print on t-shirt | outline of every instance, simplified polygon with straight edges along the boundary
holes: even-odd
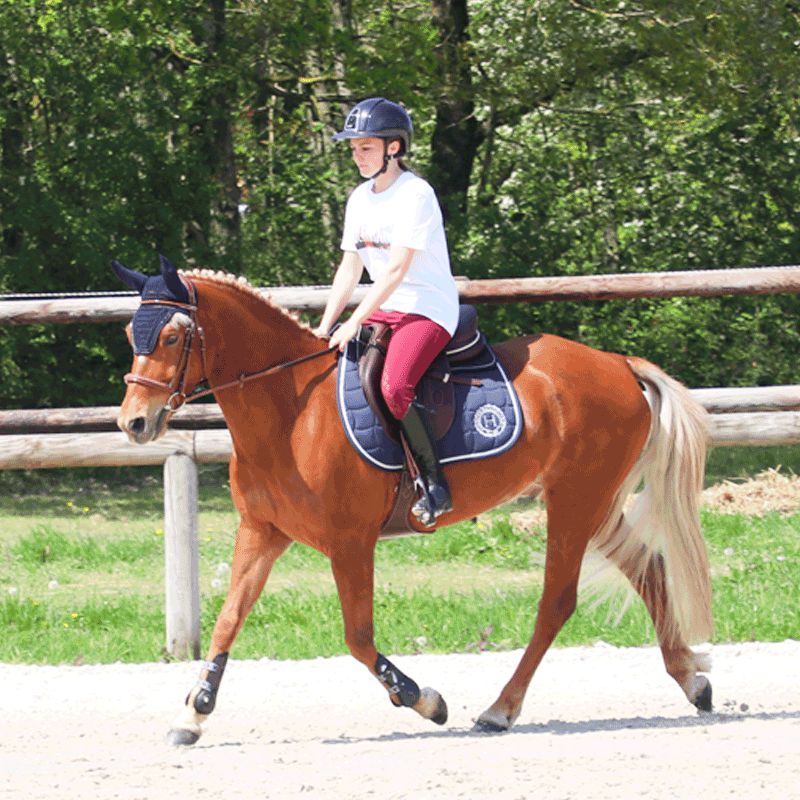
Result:
[[[374,250],[387,250],[392,246],[387,242],[383,242],[367,238],[362,234],[356,243],[356,250],[366,250],[370,248]]]
[[[382,250],[386,250],[390,249],[391,228],[382,227],[371,230],[367,224],[361,226],[355,246],[357,250],[372,248]]]

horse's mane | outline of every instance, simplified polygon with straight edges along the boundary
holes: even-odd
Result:
[[[297,314],[286,309],[272,300],[269,294],[253,286],[246,277],[224,272],[207,269],[195,269],[190,271],[181,270],[180,274],[190,278],[196,278],[200,280],[225,286],[257,300],[294,323],[298,329],[313,333],[312,328],[300,319]]]

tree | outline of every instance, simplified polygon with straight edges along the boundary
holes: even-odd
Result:
[[[384,94],[407,104],[415,122],[412,165],[434,182],[445,210],[455,272],[480,277],[716,267],[796,261],[800,247],[797,119],[800,27],[797,4],[741,0],[536,0],[440,0],[379,3],[374,0],[207,0],[60,2],[26,0],[0,4],[0,286],[5,291],[70,291],[116,287],[107,265],[114,256],[148,270],[160,250],[182,265],[228,269],[263,284],[328,282],[336,260],[344,203],[357,178],[347,151],[329,141],[353,101]],[[797,381],[797,297],[605,304],[556,304],[481,309],[483,322],[494,338],[539,328],[564,333],[604,347],[649,355],[692,384]],[[0,401],[8,406],[115,402],[128,353],[122,336],[88,327],[0,331]]]

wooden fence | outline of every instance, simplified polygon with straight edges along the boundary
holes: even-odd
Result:
[[[166,647],[170,653],[179,658],[200,657],[199,572],[197,521],[197,464],[227,462],[231,454],[231,440],[218,406],[206,404],[183,408],[174,416],[170,431],[155,443],[134,446],[115,426],[116,407],[0,411],[0,469],[31,469],[64,467],[164,465]],[[800,292],[800,266],[553,278],[458,281],[461,299],[468,302],[540,302],[548,300],[599,300],[626,298]],[[800,386],[733,389],[697,389],[692,392],[711,414],[711,439],[713,446],[800,444]],[[112,297],[11,300],[0,301],[0,325],[127,322],[138,305],[137,295]],[[275,301],[291,309],[314,311],[323,309],[330,287],[286,287],[261,290]],[[357,304],[365,289],[359,289],[351,302]]]
[[[126,436],[115,429],[117,407],[20,411],[0,411],[0,469],[35,469],[69,467],[135,466],[163,464],[171,454],[187,455],[198,463],[223,463],[229,460],[232,450],[231,440],[218,405],[182,407],[176,414],[168,433],[156,441],[145,445],[131,444]],[[765,446],[781,444],[800,444],[800,385],[795,386],[695,389],[691,393],[710,413],[711,446]]]

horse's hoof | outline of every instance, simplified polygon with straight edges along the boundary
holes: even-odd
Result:
[[[473,726],[472,731],[476,733],[487,734],[505,733],[509,729],[504,726],[488,720],[478,719]]]
[[[479,733],[490,733],[492,734],[506,732],[511,726],[512,722],[503,714],[496,711],[488,710],[482,714],[474,724],[472,731]]]
[[[427,686],[421,690],[420,698],[412,708],[425,718],[430,720],[439,725],[443,725],[448,720],[448,711],[446,703],[440,694]]]
[[[196,743],[200,737],[200,733],[186,729],[178,729],[172,728],[167,735],[167,743],[174,747],[190,746]]]
[[[698,676],[698,680],[704,681],[704,685],[699,691],[692,702],[700,712],[710,712],[713,710],[712,699],[712,688],[708,679],[703,676]]]

